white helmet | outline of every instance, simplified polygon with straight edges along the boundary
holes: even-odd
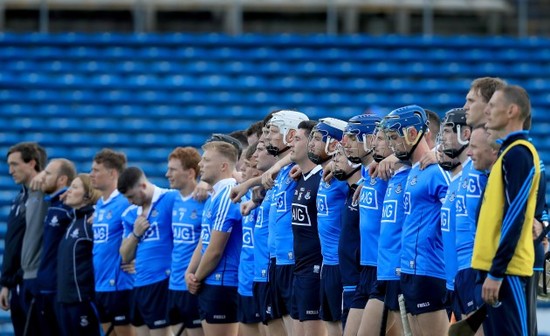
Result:
[[[279,130],[283,137],[283,144],[288,145],[286,141],[286,137],[289,131],[292,129],[296,130],[300,122],[310,120],[304,113],[296,111],[288,110],[283,110],[273,114],[269,124],[275,126],[279,128]]]

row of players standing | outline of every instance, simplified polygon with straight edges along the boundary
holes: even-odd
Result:
[[[440,162],[421,171],[418,162],[430,159],[430,147],[423,135],[427,133],[427,116],[422,108],[413,106],[397,109],[384,118],[376,115],[358,115],[347,122],[327,117],[317,124],[297,111],[279,111],[265,120],[266,131],[246,154],[245,181],[235,188],[234,169],[238,159],[238,149],[220,137],[205,145],[202,159],[190,149],[176,149],[169,158],[167,176],[174,191],[161,189],[148,182],[142,171],[134,167],[124,169],[125,159],[122,154],[106,150],[94,157],[90,184],[104,194],[96,206],[93,225],[95,288],[86,300],[81,296],[82,283],[65,284],[59,280],[56,288],[33,290],[32,286],[23,286],[26,307],[35,298],[42,316],[51,310],[46,322],[72,320],[72,330],[68,324],[60,331],[69,334],[84,334],[83,328],[94,325],[92,304],[97,304],[101,321],[127,327],[129,322],[145,333],[168,334],[168,325],[183,323],[176,331],[196,332],[202,318],[205,334],[237,334],[237,321],[241,321],[241,332],[302,335],[341,334],[340,320],[346,321],[345,334],[380,334],[385,307],[391,311],[383,323],[396,334],[403,332],[398,315],[397,295],[403,290],[413,332],[444,334],[447,327],[445,277],[451,290],[457,269],[467,270],[466,276],[478,276],[471,268],[468,253],[458,252],[464,265],[449,267],[452,263],[443,257],[441,235],[448,238],[454,227],[469,228],[461,235],[472,237],[468,241],[473,252],[473,222],[483,183],[472,184],[470,163],[464,150],[472,128],[479,133],[480,162],[491,152],[485,129],[471,121],[481,113],[473,108],[476,103],[488,104],[487,90],[506,89],[497,79],[484,79],[474,83],[468,97],[466,112],[457,110],[447,113],[440,135]],[[55,190],[42,189],[55,199],[72,179],[52,164],[62,164],[64,160],[52,160],[46,169],[60,187]],[[469,285],[456,310],[459,315],[467,315],[481,304],[473,295],[472,277],[460,283]],[[214,187],[205,205],[190,198],[200,168],[201,180]],[[238,199],[251,186],[258,184],[260,172],[276,165],[262,177],[266,185],[274,184],[264,195],[250,193],[240,206],[229,201]],[[79,294],[64,314],[58,314],[55,302],[67,288],[76,288]],[[390,166],[391,178],[387,183],[368,172],[373,160],[380,161],[379,172],[383,174],[383,166]],[[45,155],[25,161],[22,151],[12,151],[35,174]],[[41,264],[64,259],[63,253],[46,256],[43,251]],[[498,265],[490,279],[499,282],[507,267]],[[448,194],[450,179],[467,194]],[[46,226],[60,227],[58,215],[46,217]],[[63,232],[65,239],[79,239],[80,229]],[[335,179],[328,182],[322,180],[322,168],[332,171]],[[301,172],[296,182],[289,175],[295,164]],[[354,190],[363,182],[358,203],[353,201]],[[91,277],[82,272],[91,268],[80,265],[78,273],[89,281]],[[523,111],[517,118],[524,121],[530,112]],[[465,217],[468,226],[458,224],[458,217]],[[117,334],[133,331],[117,326]],[[82,229],[85,240],[92,242],[90,234]],[[456,204],[441,207],[440,199]],[[502,129],[487,127],[502,137]],[[87,206],[96,201],[87,194]],[[44,242],[52,242],[44,230]],[[499,298],[505,308],[512,304]],[[495,300],[483,294],[487,302]],[[514,100],[507,107],[520,104]],[[131,274],[134,261],[136,274]],[[479,269],[490,271],[484,264]],[[267,327],[257,325],[261,320]]]

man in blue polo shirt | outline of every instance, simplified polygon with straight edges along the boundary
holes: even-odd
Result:
[[[170,271],[173,240],[172,235],[172,214],[175,198],[179,195],[178,191],[162,189],[149,182],[142,170],[136,167],[130,167],[125,169],[118,179],[117,188],[133,205],[124,211],[122,216],[124,228],[124,238],[120,251],[123,263],[127,263],[135,259],[135,265],[136,275],[134,285],[134,291],[131,304],[131,323],[138,328],[139,333],[148,333],[152,335],[168,335],[170,331],[168,327],[169,323],[166,313],[166,305],[168,298],[168,286]]]
[[[205,335],[237,335],[238,331],[237,316],[237,309],[238,295],[237,291],[238,279],[238,268],[242,243],[242,218],[238,204],[231,203],[230,192],[236,181],[232,176],[238,157],[236,149],[228,143],[219,141],[211,141],[202,146],[204,153],[199,164],[201,175],[201,180],[213,186],[213,193],[205,205],[203,213],[201,240],[194,252],[186,274],[186,283],[190,292],[198,295],[200,312]]]
[[[130,205],[127,200],[117,189],[118,178],[126,166],[126,157],[123,153],[114,151],[110,149],[103,149],[96,154],[93,161],[90,176],[92,186],[102,193],[102,197],[98,200],[93,217],[93,224],[94,236],[93,253],[96,299],[100,322],[106,333],[112,325],[117,335],[132,335],[134,331],[130,324],[130,304],[134,277],[126,267],[130,266],[123,265],[119,250],[122,242],[123,234],[122,214]]]

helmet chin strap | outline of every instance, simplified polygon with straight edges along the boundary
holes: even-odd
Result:
[[[407,132],[406,134],[405,132],[403,136],[405,140],[405,142],[409,145],[413,144],[410,150],[410,151],[405,154],[401,153],[400,154],[396,153],[395,154],[395,155],[399,160],[404,161],[410,161],[410,158],[424,135],[424,131],[420,131],[418,134],[417,140],[415,143],[409,140]]]

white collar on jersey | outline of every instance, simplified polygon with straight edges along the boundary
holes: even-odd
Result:
[[[103,202],[103,204],[107,204],[120,194],[121,193],[117,190],[119,189],[115,189],[109,196],[106,201],[103,197],[103,195],[101,198]]]
[[[304,179],[304,181],[307,181],[310,177],[314,175],[321,170],[322,170],[322,166],[320,165],[318,165],[312,169],[307,175],[303,175]]]
[[[233,178],[227,178],[219,181],[213,186],[213,190],[212,197],[216,197],[220,191],[224,188],[229,185],[234,185],[236,184],[236,180]]]

